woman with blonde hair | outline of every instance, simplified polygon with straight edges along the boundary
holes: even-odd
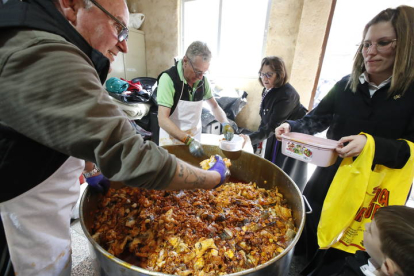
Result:
[[[305,229],[297,246],[297,252],[306,253],[307,261],[312,261],[302,274],[323,275],[330,275],[330,271],[338,269],[338,263],[344,260],[349,253],[333,249],[319,250],[317,242],[317,228],[326,194],[343,157],[355,157],[360,154],[366,143],[366,136],[358,134],[364,132],[372,135],[375,141],[375,154],[373,163],[396,169],[402,168],[410,156],[410,149],[407,143],[401,139],[406,139],[414,143],[414,7],[400,6],[394,9],[389,8],[379,13],[365,26],[361,43],[357,51],[351,75],[345,77],[336,84],[315,109],[302,119],[284,123],[275,130],[277,136],[280,140],[282,134],[292,131],[310,134],[315,134],[328,129],[327,134],[328,138],[340,141],[342,145],[336,149],[340,157],[334,165],[324,168],[318,167],[307,184],[304,193],[313,209],[313,213],[307,216]],[[333,217],[332,223],[336,223]]]

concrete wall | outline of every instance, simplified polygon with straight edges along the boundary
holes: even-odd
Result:
[[[301,102],[307,107],[310,101],[322,51],[322,47],[329,16],[333,0],[272,0],[266,47],[266,55],[276,55],[282,57],[285,61],[290,78],[290,82],[297,90],[301,96]],[[181,0],[129,0],[130,11],[144,13],[146,18],[141,28],[145,33],[146,41],[147,75],[156,78],[159,73],[172,65],[173,57],[178,55],[180,31]],[[237,118],[237,125],[253,130],[257,129],[260,122],[260,117],[258,113],[261,97],[262,88],[256,78],[234,78],[232,79],[215,79],[215,83],[221,86],[242,89],[248,93],[248,103]],[[258,61],[258,68],[261,62]]]
[[[308,107],[311,97],[312,90],[316,80],[315,79],[321,58],[323,47],[323,43],[330,13],[332,4],[332,0],[305,0],[303,6],[294,54],[290,81],[300,94],[302,103],[307,107]]]
[[[180,24],[179,17],[181,9],[181,4],[180,0],[127,0],[128,5],[130,12],[143,13],[146,18],[140,28],[145,34],[147,69],[147,76],[156,78],[159,73],[173,65],[173,58],[178,55],[180,31]]]

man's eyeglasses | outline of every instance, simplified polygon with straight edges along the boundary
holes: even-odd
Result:
[[[110,13],[105,9],[98,3],[94,0],[89,0],[102,11],[106,14],[112,19],[119,25],[117,29],[118,33],[118,41],[121,42],[128,39],[129,30],[128,29],[122,22]]]
[[[203,72],[195,69],[192,63],[190,58],[187,56],[187,58],[193,70],[195,75],[197,76],[195,77],[200,77],[205,75],[206,73],[207,72]]]
[[[397,41],[397,39],[393,39],[391,40],[381,40],[376,43],[373,43],[369,41],[366,41],[362,43],[362,47],[361,52],[365,54],[366,53],[370,50],[372,46],[375,46],[378,52],[385,52],[389,50],[393,44],[393,43]]]
[[[269,79],[276,73],[271,72],[265,73],[258,72],[260,73],[258,73],[260,78],[264,78],[265,77]]]

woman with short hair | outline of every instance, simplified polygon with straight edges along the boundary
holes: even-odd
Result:
[[[261,117],[261,122],[257,131],[248,136],[254,146],[267,139],[264,157],[278,166],[292,178],[302,191],[307,181],[307,163],[293,159],[282,154],[281,149],[281,143],[276,140],[274,133],[275,128],[287,120],[293,120],[302,118],[307,112],[306,108],[301,105],[300,100],[300,96],[293,86],[288,81],[288,75],[284,61],[279,57],[273,56],[263,58],[259,72],[259,83],[263,86],[262,99],[259,113]]]

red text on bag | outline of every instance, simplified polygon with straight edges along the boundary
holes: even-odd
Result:
[[[382,207],[387,206],[388,206],[390,193],[386,188],[382,189],[378,187],[375,187],[373,193],[375,193],[374,197],[371,201],[368,207],[362,207],[358,210],[357,214],[354,219],[355,221],[360,222],[362,221],[363,217],[368,218],[372,220],[377,210]]]

